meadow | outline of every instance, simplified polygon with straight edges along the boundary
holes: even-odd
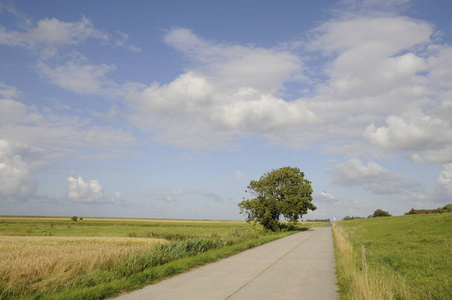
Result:
[[[317,225],[319,223],[301,223],[291,231],[273,233],[265,231],[259,226],[254,226],[243,221],[175,220],[95,218],[72,221],[70,217],[14,217],[2,216],[0,220],[0,299],[104,299],[154,283],[165,278],[259,245]]]
[[[452,212],[443,214],[413,215],[390,217],[384,217],[335,222],[333,226],[338,280],[340,291],[341,299],[452,299]],[[365,245],[366,270],[363,270],[362,251],[362,245]]]

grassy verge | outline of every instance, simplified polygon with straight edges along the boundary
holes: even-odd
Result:
[[[450,255],[452,248],[452,214],[443,214],[439,215],[419,215],[346,221],[336,222],[333,226],[333,232],[335,247],[338,280],[341,299],[452,299],[452,265]],[[362,271],[362,264],[361,245],[366,245],[366,254],[367,272]]]
[[[211,262],[296,232],[269,233],[244,222],[233,221],[142,220],[96,219],[73,222],[68,218],[14,218],[0,217],[0,299],[102,299],[136,289],[197,266]],[[317,224],[302,223],[295,230],[307,229]]]

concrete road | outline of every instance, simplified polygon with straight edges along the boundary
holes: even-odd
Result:
[[[199,268],[146,287],[140,290],[115,298],[119,300],[156,299],[191,299],[195,300],[208,299],[304,299],[323,300],[338,299],[336,283],[334,254],[331,227],[319,227],[295,234],[285,238],[260,246],[211,264]]]

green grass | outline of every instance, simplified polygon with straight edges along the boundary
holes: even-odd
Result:
[[[387,278],[394,278],[409,287],[412,299],[452,299],[452,212],[443,214],[413,215],[394,217],[385,217],[336,222],[348,233],[353,248],[356,268],[361,265],[360,247],[365,244],[367,262],[370,273],[378,269],[383,271],[383,276],[388,275]],[[352,295],[348,294],[350,281],[345,280],[346,276],[339,277],[343,299],[353,299]],[[398,292],[394,291],[394,299],[397,299]]]
[[[255,230],[252,225],[242,221],[206,221],[184,220],[152,220],[140,219],[136,220],[118,219],[85,219],[77,222],[71,221],[69,217],[65,218],[48,218],[50,219],[0,217],[0,235],[29,236],[97,236],[122,237],[126,236],[133,237],[160,237],[167,238],[176,237],[180,235],[186,238],[204,236],[214,234],[224,234],[234,232],[235,228],[250,230]],[[256,229],[262,229],[259,225]]]
[[[60,274],[61,278],[56,278],[50,274],[19,283],[7,281],[10,275],[0,271],[0,299],[103,299],[153,283],[203,264],[209,263],[236,253],[317,225],[324,224],[302,223],[296,227],[294,231],[274,233],[266,232],[259,226],[254,226],[243,221],[172,220],[132,219],[103,219],[85,218],[81,221],[74,222],[68,217],[60,218],[48,217],[0,217],[0,236],[36,236],[40,237],[51,236],[74,237],[111,237],[162,238],[168,241],[131,256],[118,257],[114,263],[107,263],[98,269],[87,271],[82,268],[66,273]]]

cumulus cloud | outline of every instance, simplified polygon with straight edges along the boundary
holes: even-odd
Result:
[[[152,132],[159,141],[183,147],[209,148],[225,145],[249,135],[261,135],[274,142],[299,147],[324,139],[360,139],[365,128],[374,122],[383,120],[390,114],[397,115],[409,110],[435,106],[436,91],[431,89],[430,79],[447,77],[447,69],[442,66],[450,54],[442,47],[431,47],[434,27],[427,22],[400,16],[366,16],[339,18],[324,23],[313,30],[308,40],[300,48],[300,54],[279,48],[265,48],[213,42],[200,37],[187,28],[170,29],[165,36],[166,43],[182,52],[189,61],[187,71],[169,83],[162,85],[155,83],[140,93],[132,93],[129,97],[132,104],[130,120],[142,130]],[[309,86],[306,95],[291,101],[285,99],[284,84],[291,81],[301,81]],[[319,57],[320,53],[329,61],[319,68],[311,68],[303,63],[310,54]],[[400,2],[394,1],[393,6],[398,6]],[[366,6],[375,5],[370,2]]]
[[[314,196],[314,202],[318,201],[318,202],[336,206],[338,205],[342,205],[346,202],[344,200],[339,198],[333,194],[324,191],[319,194]]]
[[[21,92],[16,89],[15,87],[7,85],[4,82],[0,82],[0,97],[7,99],[19,98],[19,97],[23,96]]]
[[[33,177],[34,172],[43,166],[44,161],[30,160],[36,152],[34,149],[25,145],[14,143],[0,138],[0,196],[5,197],[25,198],[26,197],[35,195],[38,183]]]
[[[390,116],[386,118],[386,126],[377,127],[373,124],[369,125],[364,132],[364,137],[373,143],[388,149],[398,151],[425,151],[429,149],[430,153],[426,158],[428,161],[435,160],[435,156],[437,160],[441,161],[441,158],[449,159],[443,151],[450,153],[450,149],[452,145],[452,130],[449,121],[430,115],[424,113],[419,109],[413,109],[399,116]],[[431,154],[444,154],[439,157]]]
[[[25,28],[19,31],[9,30],[0,26],[0,44],[25,47],[32,50],[37,50],[41,58],[47,59],[55,56],[58,52],[58,48],[78,45],[90,39],[98,40],[105,44],[108,44],[114,47],[124,47],[133,52],[138,52],[142,50],[138,47],[127,44],[128,34],[118,31],[115,37],[110,34],[97,29],[89,19],[84,16],[77,22],[66,22],[53,18],[46,18],[39,20],[34,25],[28,18],[23,26]],[[7,11],[20,18],[24,18],[22,14],[9,6]]]
[[[118,153],[124,154],[125,149],[135,143],[135,139],[132,134],[126,132],[121,129],[104,126],[96,126],[89,123],[89,121],[72,115],[53,114],[52,112],[42,112],[37,107],[26,105],[14,99],[0,99],[0,135],[3,139],[20,144],[31,145],[41,148],[47,154],[47,158],[64,155],[70,152],[72,156],[77,155],[74,151],[81,150],[90,150],[104,157]],[[4,84],[0,86],[0,93],[8,95],[18,95],[20,92]]]
[[[409,191],[413,191],[417,189],[418,185],[402,175],[394,173],[371,160],[366,165],[359,158],[353,158],[343,163],[341,163],[335,166],[336,171],[329,183],[346,186],[361,186],[377,194],[395,194]]]
[[[411,0],[383,0],[385,1],[377,0],[343,0],[339,2],[340,9],[342,10],[338,11],[340,15],[347,15],[345,16],[353,15],[358,13],[362,15],[393,15],[397,14],[401,10],[408,6]]]
[[[48,79],[52,83],[65,89],[76,93],[85,94],[101,94],[105,87],[113,85],[115,84],[107,79],[106,80],[106,75],[114,70],[115,66],[101,65],[83,65],[72,62],[67,62],[66,65],[56,67],[52,69],[47,65],[41,62],[37,66],[38,71]]]
[[[181,75],[169,84],[161,85],[155,83],[140,93],[132,93],[129,97],[133,109],[130,120],[142,130],[154,132],[158,140],[189,148],[208,148],[226,144],[235,138],[239,138],[251,134],[266,134],[314,122],[317,118],[303,100],[288,102],[274,94],[281,89],[283,83],[300,70],[300,63],[297,57],[292,54],[282,51],[233,45],[216,44],[204,40],[186,29],[172,29],[166,36],[165,40],[171,45],[186,54],[193,63],[192,69]]]
[[[248,46],[223,44],[208,41],[198,36],[188,29],[184,28],[178,28],[168,31],[165,37],[165,41],[170,45],[184,53],[193,63],[192,68],[197,71],[222,83],[223,87],[229,87],[235,90],[239,87],[243,87],[256,89],[264,93],[276,93],[282,86],[283,82],[289,80],[301,71],[302,65],[298,56],[286,51]]]
[[[238,182],[242,180],[245,175],[244,173],[240,171],[236,171],[233,176],[235,181]]]
[[[442,171],[439,175],[437,180],[438,182],[446,192],[447,196],[452,196],[452,164],[446,164],[442,166],[444,167]]]
[[[67,199],[72,202],[75,202],[89,204],[104,204],[117,205],[121,203],[120,196],[120,192],[118,191],[111,194],[107,193],[96,179],[90,180],[85,180],[82,176],[74,177],[70,176],[67,180]]]
[[[69,61],[63,65],[56,65],[55,67],[51,67],[47,64],[41,61],[36,66],[36,70],[45,78],[55,85],[72,92],[84,95],[96,95],[107,96],[113,98],[124,97],[131,91],[145,86],[138,83],[125,83],[121,84],[114,81],[107,76],[117,68],[113,65],[99,64],[85,64],[73,61]]]
[[[80,21],[71,23],[60,21],[54,18],[47,18],[38,21],[35,27],[31,27],[24,31],[10,31],[0,27],[0,44],[25,46],[31,47],[40,44],[58,44],[62,45],[69,44],[76,44],[88,38],[93,38],[105,40],[108,40],[108,36],[100,31],[95,29],[90,20],[83,16]]]

